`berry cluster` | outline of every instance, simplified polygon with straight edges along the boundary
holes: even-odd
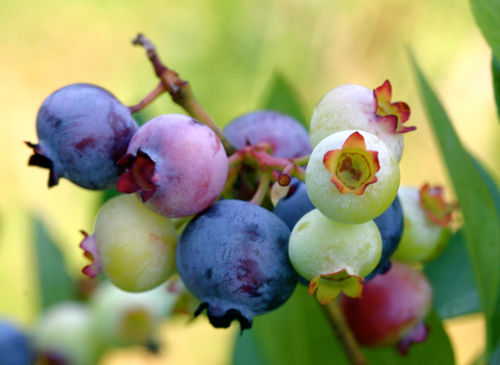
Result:
[[[274,111],[260,110],[236,118],[221,131],[201,112],[186,83],[154,57],[150,57],[162,82],[155,92],[168,91],[191,115],[170,114],[158,116],[138,128],[131,115],[155,98],[150,96],[140,106],[126,108],[111,94],[99,87],[83,84],[66,86],[50,95],[41,106],[37,119],[38,144],[28,144],[35,149],[29,164],[50,168],[49,186],[54,185],[59,177],[65,177],[79,186],[91,189],[103,189],[113,184],[121,194],[103,205],[96,219],[94,233],[85,237],[80,246],[91,261],[82,271],[92,278],[102,272],[117,288],[140,293],[157,287],[178,272],[187,289],[201,301],[195,316],[206,310],[213,327],[227,327],[236,319],[244,330],[251,327],[253,317],[273,310],[287,301],[298,282],[305,283],[321,304],[329,304],[342,292],[353,299],[342,296],[342,308],[356,336],[362,316],[372,316],[373,305],[391,313],[412,312],[411,320],[394,318],[394,322],[357,337],[362,344],[377,345],[408,341],[407,333],[422,332],[421,322],[430,306],[431,291],[423,275],[401,264],[391,266],[390,258],[411,262],[426,262],[441,252],[448,239],[452,207],[444,202],[441,189],[426,185],[420,190],[399,187],[404,133],[416,128],[405,126],[411,111],[406,103],[391,101],[392,88],[388,80],[373,91],[359,85],[344,85],[333,89],[323,97],[314,110],[308,131],[294,118]],[[407,290],[422,298],[409,310],[406,301],[391,299],[391,295],[406,297]],[[154,50],[145,38],[140,38],[150,55]]]

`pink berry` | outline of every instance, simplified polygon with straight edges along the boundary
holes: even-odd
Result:
[[[366,346],[373,346],[396,345],[401,352],[405,353],[412,342],[421,342],[425,340],[427,331],[423,320],[431,306],[432,296],[432,290],[426,277],[419,271],[405,264],[393,262],[391,269],[385,275],[378,275],[364,285],[362,298],[342,297],[340,304],[349,325],[359,343]]]
[[[160,214],[170,217],[182,217],[192,215],[204,209],[217,199],[223,188],[227,177],[228,169],[228,159],[222,144],[214,132],[206,126],[187,116],[178,114],[170,114],[156,117],[145,124],[139,129],[130,142],[126,156],[118,162],[129,169],[118,179],[117,190],[123,193],[131,193],[138,192],[148,207]]]

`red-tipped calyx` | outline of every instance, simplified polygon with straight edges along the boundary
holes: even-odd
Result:
[[[119,178],[117,182],[116,187],[119,192],[128,194],[132,193],[139,192],[144,203],[145,202],[150,199],[152,195],[156,192],[157,186],[154,182],[155,162],[145,153],[138,149],[136,156],[128,154],[121,158],[118,162],[119,165],[127,169]]]
[[[84,231],[80,231],[84,236],[84,238],[78,246],[84,250],[84,256],[88,258],[92,263],[86,266],[82,270],[83,273],[90,278],[95,278],[102,270],[102,265],[99,254],[97,242],[94,235],[89,235]]]
[[[326,153],[323,158],[323,164],[332,174],[331,182],[335,184],[340,193],[353,193],[357,195],[362,195],[367,186],[377,181],[376,173],[380,170],[380,166],[378,158],[378,152],[367,150],[364,138],[359,132],[353,132],[344,143],[341,149],[331,150]]]
[[[308,289],[310,295],[316,294],[316,298],[321,304],[325,305],[333,301],[343,291],[347,296],[357,298],[361,296],[364,279],[356,275],[352,275],[348,273],[347,268],[336,272],[328,274],[323,274],[315,277],[310,281]]]
[[[403,355],[407,355],[409,349],[412,344],[417,343],[422,343],[427,339],[429,331],[429,327],[424,323],[420,322],[412,328],[408,334],[396,344],[397,350]]]
[[[443,196],[443,189],[439,186],[431,187],[429,183],[425,183],[421,188],[419,192],[420,198],[420,203],[425,212],[426,216],[432,221],[438,225],[444,227],[448,227],[451,221],[453,211],[457,206],[446,202]]]
[[[39,144],[34,144],[30,142],[25,141],[25,144],[29,147],[33,149],[33,155],[30,156],[28,163],[29,166],[36,166],[49,169],[49,175],[48,186],[49,188],[58,184],[59,176],[55,173],[54,168],[54,164],[52,160],[44,154]]]
[[[400,134],[412,131],[417,128],[414,126],[404,126],[403,124],[409,119],[410,113],[410,108],[405,102],[391,102],[392,94],[392,88],[388,79],[382,85],[373,90],[377,122],[386,125],[391,132],[395,134]]]

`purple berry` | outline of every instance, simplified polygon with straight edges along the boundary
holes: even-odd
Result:
[[[311,153],[311,147],[307,130],[295,119],[287,115],[277,112],[264,110],[251,112],[236,118],[227,125],[224,130],[224,134],[235,147],[241,148],[247,145],[255,145],[259,143],[266,142],[270,143],[272,150],[272,154],[277,157],[290,158],[295,158],[307,155]]]
[[[189,223],[182,234],[177,249],[177,264],[179,274],[187,287],[202,303],[194,314],[199,315],[206,307],[209,320],[214,327],[228,327],[234,318],[239,321],[242,330],[251,327],[253,317],[270,311],[280,306],[291,296],[297,283],[297,276],[288,258],[288,239],[290,232],[286,225],[275,215],[262,207],[238,200],[222,200],[212,205]]]
[[[170,114],[156,117],[145,124],[139,129],[130,142],[126,156],[119,162],[129,169],[118,179],[117,190],[123,193],[131,193],[138,192],[148,207],[160,214],[169,217],[183,217],[198,213],[216,200],[224,187],[228,171],[228,159],[222,143],[213,131],[206,126],[187,116],[178,114]]]
[[[111,93],[100,87],[88,84],[72,84],[59,89],[52,93],[43,103],[38,111],[36,128],[39,140],[38,144],[27,143],[35,151],[29,160],[29,164],[50,169],[48,185],[50,187],[57,184],[59,178],[63,177],[84,188],[96,190],[106,189],[116,183],[121,169],[115,164],[125,153],[129,142],[138,127],[129,110],[115,97]]]
[[[0,363],[4,365],[28,365],[34,363],[34,353],[29,339],[23,332],[9,321],[0,319]]]

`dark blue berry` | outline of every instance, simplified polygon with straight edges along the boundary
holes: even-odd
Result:
[[[98,190],[107,188],[115,184],[121,171],[116,163],[126,152],[129,141],[138,127],[128,108],[105,89],[89,84],[72,84],[57,90],[47,97],[38,111],[37,120],[37,133],[39,140],[38,144],[26,143],[35,150],[29,161],[29,165],[34,165],[50,169],[48,187],[58,184],[58,178],[64,177],[83,188]]]
[[[253,317],[276,308],[285,302],[291,295],[297,283],[297,275],[292,267],[288,257],[288,240],[291,230],[273,213],[259,206],[239,200],[222,200],[212,205],[189,223],[183,232],[177,247],[177,260],[178,272],[186,286],[202,303],[194,315],[198,315],[206,308],[208,317],[214,327],[228,327],[233,320],[238,320],[242,330],[251,327]]]
[[[5,365],[26,365],[33,364],[34,360],[34,353],[31,347],[30,341],[26,335],[19,329],[7,320],[0,320],[0,364]]]
[[[401,239],[403,231],[403,213],[401,204],[397,195],[396,197],[387,210],[379,216],[374,219],[374,221],[379,229],[382,239],[382,245],[383,245],[381,258],[378,265],[376,267],[366,278],[366,280],[370,280],[377,274],[386,272],[391,268],[390,258],[397,248]]]
[[[290,184],[290,189],[286,197],[282,198],[274,209],[274,213],[284,221],[291,230],[292,230],[298,220],[304,215],[315,208],[307,195],[306,184],[295,178],[292,178],[292,182]]]

